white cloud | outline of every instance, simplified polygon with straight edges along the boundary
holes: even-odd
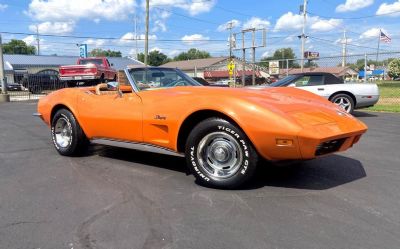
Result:
[[[152,7],[160,7],[158,6],[167,7],[173,7],[182,9],[186,11],[191,15],[193,16],[201,13],[208,12],[212,9],[216,2],[216,0],[201,1],[197,0],[153,0],[149,2]],[[143,6],[144,8],[145,1],[143,1]]]
[[[338,39],[333,43],[336,44],[342,44],[346,42],[348,44],[353,42],[353,39],[349,38],[348,38],[345,40],[344,38],[340,38]]]
[[[180,52],[179,50],[173,50],[169,51],[168,55],[169,57],[173,57],[177,56]]]
[[[364,32],[360,35],[360,39],[369,39],[374,38],[378,39],[378,36],[380,35],[380,31],[381,29],[383,33],[384,32],[387,36],[388,35],[390,34],[384,29],[376,28],[372,28]]]
[[[297,30],[301,28],[303,24],[303,18],[302,16],[297,14],[293,14],[292,12],[288,12],[280,17],[277,21],[274,30],[276,31],[293,30]]]
[[[122,36],[118,41],[117,43],[122,44],[131,44],[135,43],[135,34],[132,32],[128,32]],[[137,38],[139,42],[143,42],[145,38],[145,35],[143,34],[139,34],[138,33]],[[156,40],[157,38],[157,36],[155,35],[151,35],[150,33],[149,38],[149,40]]]
[[[347,1],[343,4],[338,5],[336,9],[337,12],[344,12],[355,11],[360,9],[365,8],[373,4],[374,2],[374,0],[345,0]]]
[[[67,22],[45,22],[35,25],[33,24],[29,26],[29,30],[33,32],[36,32],[38,27],[38,29],[39,33],[50,34],[66,34],[70,33],[74,30],[75,24],[75,22],[71,21]]]
[[[102,47],[106,42],[106,40],[102,39],[89,39],[83,42],[84,43],[90,45],[97,47],[95,48]]]
[[[8,5],[6,4],[1,4],[0,2],[0,11],[3,11],[8,8]]]
[[[397,0],[399,1],[395,1],[393,4],[389,4],[385,3],[381,4],[376,13],[378,15],[383,15],[391,13],[390,16],[400,16],[400,0]],[[393,13],[394,11],[396,13]]]
[[[245,29],[254,28],[260,29],[261,28],[268,28],[270,26],[270,22],[268,20],[262,19],[258,17],[252,17],[252,18],[248,20],[243,24],[243,28]]]
[[[300,30],[303,25],[303,16],[295,13],[289,12],[280,17],[277,21],[275,26],[274,31],[283,31]],[[329,31],[337,28],[342,24],[342,20],[338,19],[323,19],[317,16],[309,16],[307,19],[307,26],[311,28],[312,31],[320,32],[321,31]]]
[[[261,56],[261,58],[264,58],[269,57],[270,53],[269,51],[265,51]]]
[[[85,19],[92,20],[102,18],[100,19],[113,20],[122,20],[127,18],[130,13],[133,13],[136,6],[135,0],[77,0],[32,0],[26,13],[34,19],[42,21],[76,21],[80,19]]]
[[[217,31],[222,32],[227,30],[230,26],[232,23],[232,28],[234,28],[240,26],[241,22],[238,20],[234,19],[232,20],[231,20],[218,26]]]
[[[22,39],[27,45],[32,45],[36,46],[37,45],[36,36],[32,35],[30,35]]]
[[[342,20],[336,19],[330,19],[328,20],[320,19],[318,20],[312,24],[311,25],[311,29],[315,31],[329,31],[335,29],[336,29],[342,24]]]
[[[155,51],[159,51],[161,53],[163,50],[161,48],[157,47],[154,47],[150,49],[150,52]]]
[[[186,35],[181,38],[182,41],[187,44],[193,44],[197,41],[206,41],[210,39],[209,37],[204,36],[201,34],[195,34],[191,35]]]

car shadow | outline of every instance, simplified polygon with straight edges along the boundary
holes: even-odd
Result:
[[[379,116],[371,112],[370,112],[354,111],[352,114],[353,116],[358,117],[377,117]]]
[[[108,146],[97,145],[90,149],[89,154],[96,154],[102,157],[112,158],[111,159],[127,161],[132,163],[143,164],[149,166],[157,167],[188,174],[190,172],[186,166],[185,158],[153,153],[148,152],[144,152],[135,150]]]
[[[282,166],[266,163],[260,165],[255,179],[245,188],[248,189],[260,188],[266,186],[300,189],[315,190],[324,190],[332,188],[361,179],[362,178],[366,177],[366,172],[360,161],[340,155],[330,155],[312,160],[294,163],[289,165]]]
[[[236,190],[248,190],[257,189],[270,186],[274,187],[300,189],[315,190],[325,190],[358,180],[362,178],[366,177],[366,172],[360,161],[347,157],[339,155],[330,155],[316,159],[295,163],[283,166],[273,164],[266,162],[260,164],[252,181],[243,187]],[[189,171],[184,158],[138,151],[120,148],[104,146],[96,146],[92,153],[104,157],[131,162],[174,171],[189,174]]]

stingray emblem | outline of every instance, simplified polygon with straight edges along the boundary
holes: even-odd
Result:
[[[159,120],[166,120],[167,119],[166,116],[156,115],[154,119]]]

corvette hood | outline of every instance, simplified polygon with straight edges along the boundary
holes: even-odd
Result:
[[[206,87],[178,87],[170,89],[170,95],[176,97],[186,95],[192,95],[201,98],[209,99],[213,106],[222,100],[220,98],[229,99],[230,103],[242,106],[242,108],[257,115],[261,113],[274,113],[277,119],[282,118],[288,119],[295,122],[304,127],[332,123],[342,123],[354,118],[350,115],[342,111],[335,105],[326,99],[312,93],[300,89],[284,87],[283,89],[278,87],[274,88],[267,87],[261,88],[228,88]],[[222,108],[227,109],[226,105]]]
[[[290,112],[294,111],[318,108],[332,108],[333,105],[327,100],[319,96],[304,90],[293,88],[265,87],[243,88],[230,88],[208,87],[177,87],[169,89],[175,93],[172,95],[180,95],[193,94],[193,96],[203,96],[206,98],[218,97],[219,98],[234,98],[238,100],[242,100],[261,106],[283,112]]]

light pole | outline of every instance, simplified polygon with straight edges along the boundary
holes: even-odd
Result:
[[[144,62],[146,68],[148,65],[148,48],[149,24],[149,1],[151,0],[146,0],[146,16],[145,33],[145,47]]]
[[[10,98],[8,94],[7,93],[7,84],[4,72],[4,64],[2,40],[1,33],[0,35],[0,79],[1,87],[0,102],[9,102],[10,100]]]

